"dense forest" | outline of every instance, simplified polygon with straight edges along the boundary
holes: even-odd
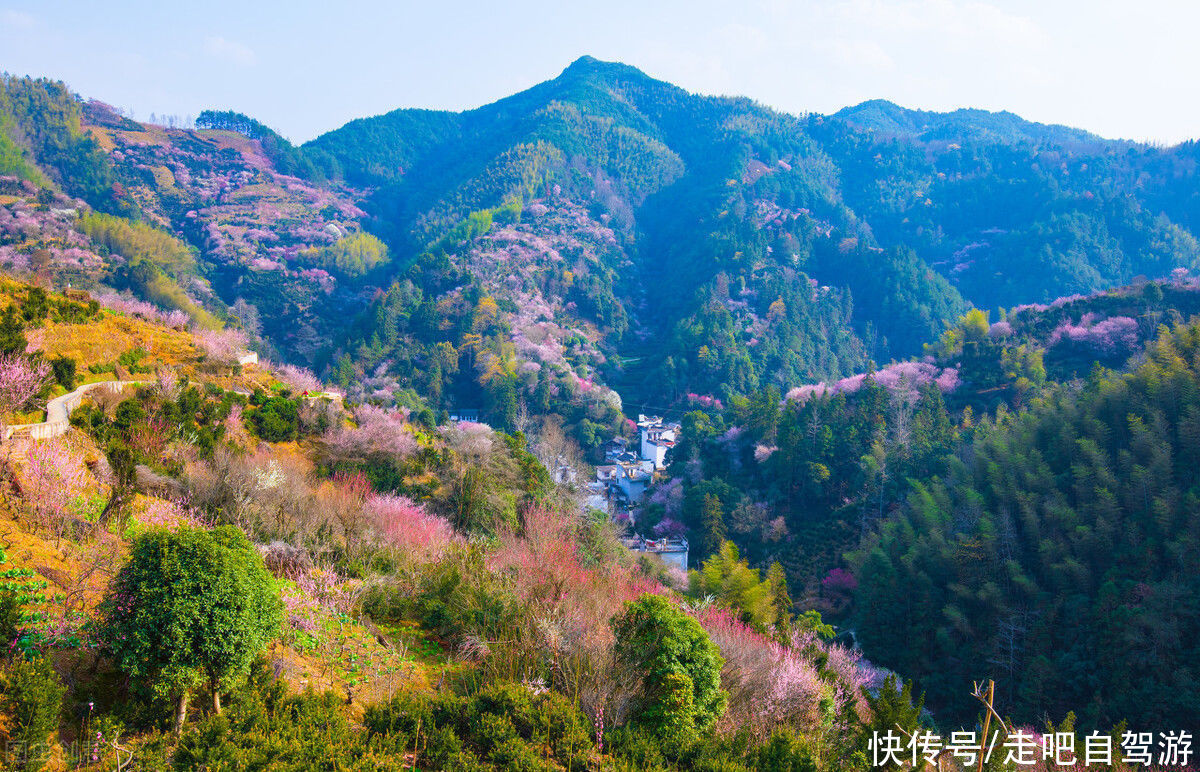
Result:
[[[672,454],[668,480],[656,487],[636,517],[641,528],[658,535],[687,535],[702,555],[717,552],[730,539],[752,565],[780,567],[801,607],[812,607],[848,630],[871,657],[914,678],[927,693],[927,704],[944,717],[965,721],[976,706],[956,685],[985,673],[998,680],[1015,717],[1030,720],[1074,712],[1081,726],[1102,727],[1122,720],[1185,723],[1196,711],[1187,684],[1195,610],[1181,600],[1193,594],[1190,566],[1195,526],[1188,398],[1196,391],[1194,322],[1200,288],[1189,278],[1019,309],[992,324],[982,312],[970,311],[928,349],[928,357],[841,379],[695,409],[682,417],[684,439]],[[1155,657],[1138,656],[1146,639],[1154,640]]]
[[[975,426],[969,443],[941,476],[917,485],[897,513],[854,555],[860,641],[885,663],[919,677],[933,699],[949,701],[958,680],[985,667],[1001,676],[1014,712],[1062,714],[1076,709],[1082,722],[1096,726],[1135,715],[1143,722],[1187,726],[1199,715],[1192,665],[1200,616],[1195,558],[1198,537],[1196,468],[1200,326],[1191,325],[1164,332],[1148,349],[1145,363],[1126,375],[1096,371],[1080,389],[1053,389],[1020,414],[1006,414]]]

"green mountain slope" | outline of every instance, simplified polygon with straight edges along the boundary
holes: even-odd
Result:
[[[981,424],[963,461],[952,465],[946,477],[917,488],[901,512],[868,541],[856,560],[860,641],[872,656],[917,677],[933,699],[964,717],[974,708],[956,694],[955,679],[993,676],[1004,685],[1004,702],[1022,719],[1080,709],[1082,724],[1101,727],[1131,716],[1145,724],[1193,725],[1200,709],[1195,696],[1196,639],[1200,624],[1194,556],[1198,540],[1196,438],[1200,377],[1195,368],[1200,329],[1193,324],[1163,335],[1149,350],[1146,363],[1127,375],[1095,375],[1079,394],[1059,388],[1020,415]]]
[[[334,369],[343,382],[372,380],[374,397],[387,402],[410,389],[437,408],[494,406],[490,419],[503,426],[521,403],[575,414],[599,409],[556,394],[573,381],[614,386],[630,405],[672,407],[698,396],[717,399],[834,378],[918,353],[971,305],[990,309],[1103,290],[1199,263],[1194,145],[1162,148],[1105,140],[1078,130],[977,110],[930,114],[875,100],[828,116],[788,116],[744,98],[698,96],[625,65],[581,57],[555,78],[495,103],[461,113],[408,109],[356,120],[297,148],[246,115],[207,111],[200,131],[144,126],[90,107],[81,115],[69,92],[55,86],[38,99],[15,87],[6,164],[21,177],[24,162],[99,208],[149,219],[195,247],[199,272],[283,356]],[[388,290],[432,309],[379,311]],[[363,230],[385,241],[362,259]]]

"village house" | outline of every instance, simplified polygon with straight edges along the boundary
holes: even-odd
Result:
[[[608,505],[602,509],[611,513],[628,510],[637,504],[644,495],[653,478],[654,470],[652,463],[644,460],[622,460],[615,463],[603,465],[596,468],[596,482],[604,492]]]
[[[666,565],[686,572],[688,568],[688,559],[689,545],[686,538],[665,538],[654,540],[648,540],[638,535],[624,540],[625,547],[633,551],[657,555]]]
[[[616,460],[628,451],[628,441],[622,437],[614,437],[606,443],[603,449],[605,460],[611,462]]]
[[[666,453],[675,446],[681,428],[678,423],[665,423],[661,417],[640,415],[637,424],[640,434],[640,452],[641,458],[653,462],[655,470],[665,468]]]
[[[626,462],[618,464],[622,473],[617,481],[617,485],[631,504],[640,501],[652,480],[654,470],[648,461]]]
[[[596,480],[588,485],[587,507],[604,510],[611,515],[629,512],[639,504],[654,479],[655,473],[665,468],[666,452],[674,447],[681,431],[678,423],[664,423],[661,418],[639,415],[640,443],[632,446],[625,438],[615,437],[603,447],[606,463],[596,468]],[[634,450],[641,450],[640,457]]]

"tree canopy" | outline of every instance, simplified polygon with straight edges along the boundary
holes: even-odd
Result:
[[[180,699],[179,724],[185,716],[188,694],[204,681],[212,693],[215,709],[220,710],[220,692],[245,675],[254,659],[277,633],[283,608],[270,573],[243,533],[231,525],[208,531],[183,528],[175,532],[157,529],[135,539],[129,559],[116,577],[102,607],[106,642],[117,664],[132,677],[149,678],[160,693]]]

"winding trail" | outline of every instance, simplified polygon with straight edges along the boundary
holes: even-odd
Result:
[[[15,437],[28,437],[34,439],[48,439],[60,436],[68,430],[70,415],[83,401],[92,392],[102,388],[114,393],[121,393],[127,386],[147,385],[148,381],[125,381],[114,380],[96,382],[83,385],[71,392],[51,399],[47,404],[45,421],[37,423],[13,425],[4,427],[3,441]]]

